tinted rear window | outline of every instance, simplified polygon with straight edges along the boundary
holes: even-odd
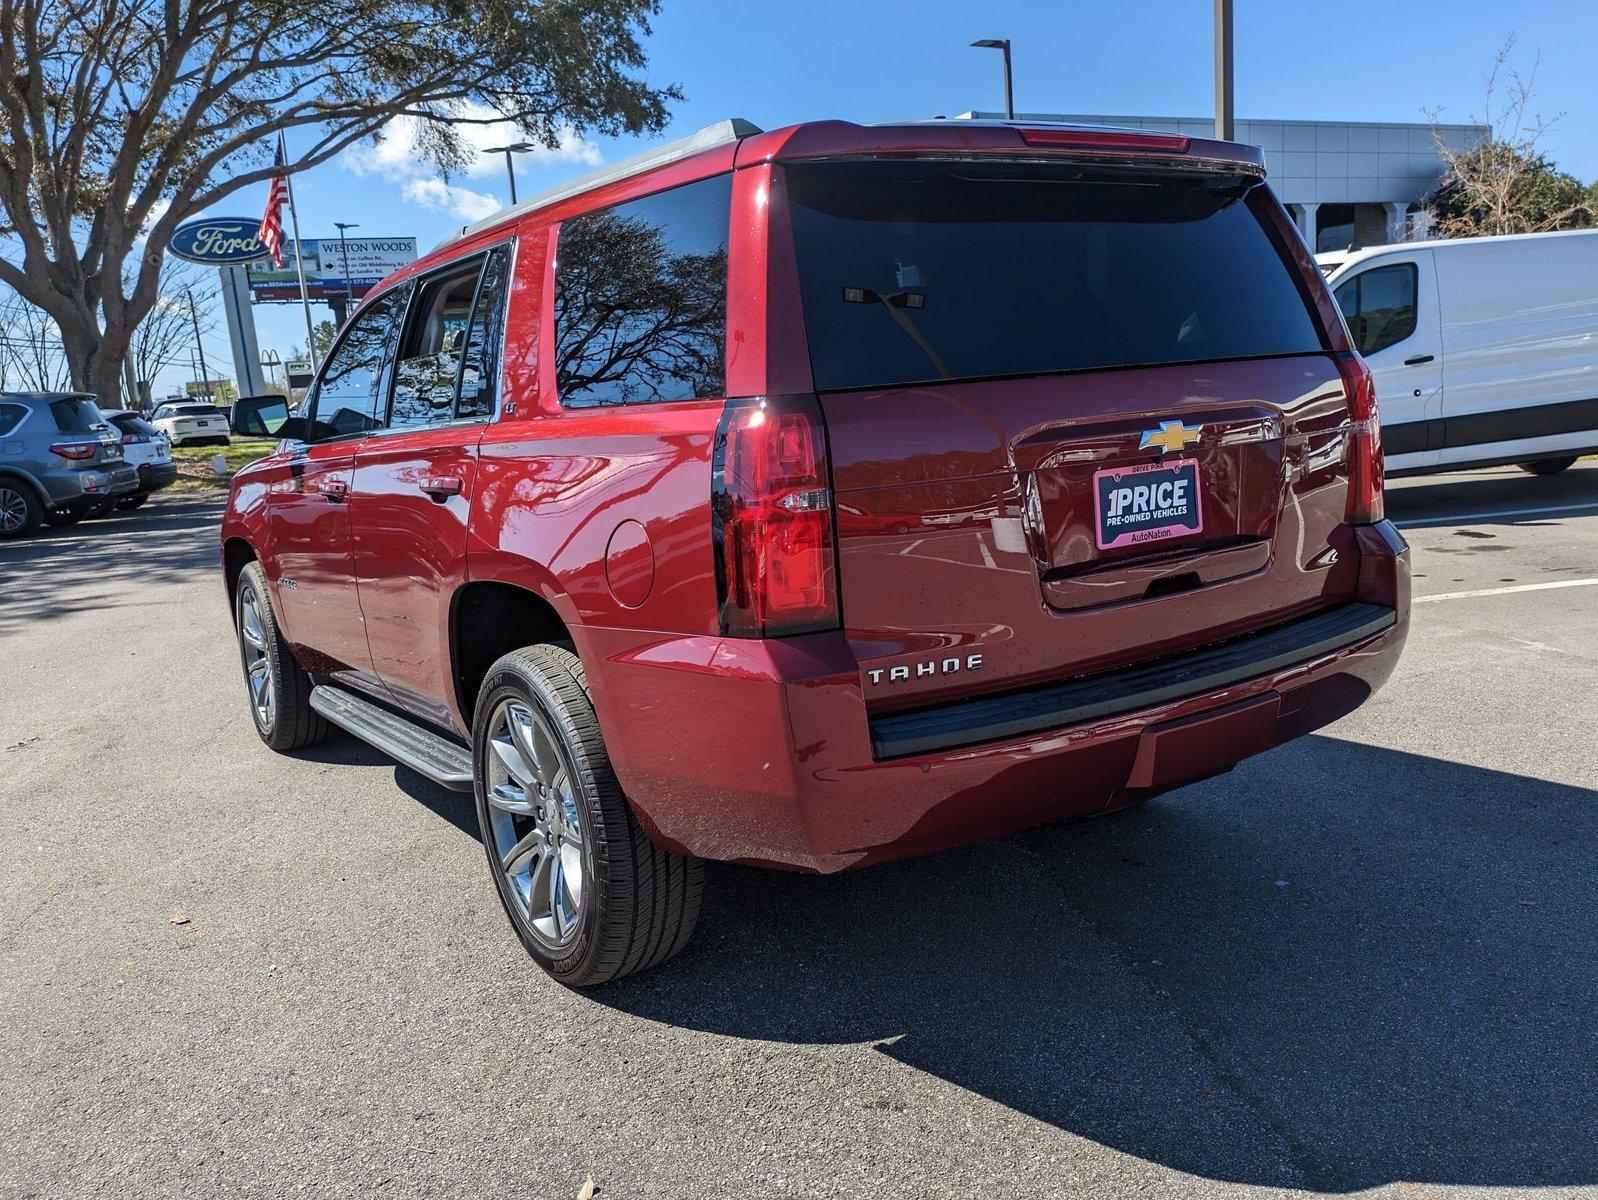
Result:
[[[51,401],[50,406],[59,431],[70,433],[84,433],[94,431],[104,427],[104,419],[95,402],[87,398],[70,398]]]
[[[1319,352],[1323,345],[1290,270],[1262,225],[1256,207],[1268,199],[1261,184],[1239,178],[1094,171],[1056,165],[879,162],[796,165],[786,169],[805,320],[816,386],[821,390]]]
[[[176,415],[183,416],[210,417],[222,415],[218,409],[210,405],[187,405],[177,407],[175,411]]]
[[[157,434],[158,430],[152,425],[141,418],[132,414],[122,414],[107,419],[125,434],[139,435],[148,437]]]

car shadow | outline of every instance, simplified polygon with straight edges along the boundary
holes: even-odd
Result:
[[[0,542],[0,631],[58,619],[80,611],[153,603],[149,586],[184,581],[208,572],[218,582],[218,611],[226,611],[220,588],[220,550],[216,533],[224,501],[219,497],[170,497],[159,495],[138,510],[90,519],[68,527],[41,526],[26,537]]]
[[[1406,528],[1445,527],[1455,524],[1462,515],[1489,513],[1500,514],[1471,524],[1550,525],[1586,514],[1549,512],[1578,506],[1598,512],[1598,461],[1583,461],[1556,475],[1536,477],[1511,466],[1434,476],[1410,477],[1389,482],[1385,495],[1386,515]]]
[[[1399,1180],[1461,1186],[1590,1185],[1598,1181],[1598,1119],[1594,1095],[1595,800],[1586,789],[1315,736],[1117,818],[1045,830],[934,857],[824,879],[714,866],[698,937],[675,963],[593,993],[593,1000],[658,1022],[734,1037],[794,1043],[868,1043],[898,1061],[1081,1137],[1189,1174],[1235,1183],[1344,1193]]]

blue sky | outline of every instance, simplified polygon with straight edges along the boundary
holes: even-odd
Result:
[[[1202,116],[1212,111],[1211,6],[1208,0],[1128,0],[1114,5],[1065,0],[871,2],[832,0],[780,5],[764,0],[666,0],[647,44],[652,81],[679,84],[684,94],[663,137],[680,135],[727,116],[742,116],[767,129],[806,119],[889,120],[1003,107],[999,54],[967,47],[977,37],[1010,37],[1014,43],[1016,105],[1022,111]],[[1419,122],[1433,108],[1441,121],[1464,121],[1482,113],[1482,79],[1510,31],[1520,39],[1512,61],[1524,73],[1538,67],[1536,109],[1546,116],[1565,113],[1544,142],[1557,164],[1586,181],[1598,179],[1598,96],[1592,85],[1598,54],[1598,18],[1590,1],[1366,5],[1237,0],[1236,103],[1239,117]],[[502,156],[444,182],[417,168],[400,137],[385,151],[364,151],[296,178],[302,233],[307,237],[336,235],[333,221],[359,221],[359,236],[416,236],[423,252],[464,219],[507,199]],[[523,196],[640,148],[644,140],[588,137],[537,159],[519,159],[518,186]],[[257,306],[261,346],[285,352],[304,341],[303,319],[295,306]],[[258,217],[266,197],[263,186],[236,194],[217,214]],[[225,331],[207,338],[207,357],[230,362]]]

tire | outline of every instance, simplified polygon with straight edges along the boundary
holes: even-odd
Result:
[[[68,527],[76,525],[88,516],[92,509],[92,505],[76,502],[71,506],[47,510],[44,515],[44,522],[53,527]]]
[[[29,485],[14,478],[0,477],[0,540],[4,540],[26,536],[38,526],[44,515],[43,507]]]
[[[480,691],[474,717],[474,789],[483,844],[502,906],[530,956],[559,983],[576,988],[597,986],[656,966],[678,953],[688,941],[701,913],[704,863],[654,846],[635,818],[611,767],[578,656],[563,645],[533,645],[505,655],[492,666]],[[569,881],[580,867],[575,896]]]
[[[150,493],[141,493],[134,496],[119,500],[116,504],[116,508],[121,511],[132,511],[141,507],[149,499]]]
[[[1551,476],[1565,471],[1577,462],[1579,456],[1537,460],[1518,464],[1520,469],[1535,476]]]
[[[297,750],[324,741],[331,730],[327,721],[310,706],[311,678],[294,657],[282,637],[271,604],[264,571],[258,562],[250,562],[241,571],[235,597],[235,625],[252,717],[258,734],[266,745],[279,752]]]

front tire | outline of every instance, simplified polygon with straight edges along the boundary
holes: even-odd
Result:
[[[1579,455],[1559,458],[1537,460],[1518,464],[1520,469],[1535,476],[1551,476],[1565,471],[1577,462]]]
[[[678,953],[687,944],[701,911],[703,862],[654,846],[633,815],[611,766],[578,657],[566,646],[536,645],[509,653],[492,666],[479,694],[474,721],[474,786],[482,841],[502,904],[529,955],[556,980],[571,987],[595,986],[656,966]]]
[[[310,706],[311,678],[294,657],[282,636],[272,610],[264,571],[258,562],[249,562],[240,573],[235,599],[235,623],[252,715],[258,735],[266,745],[279,752],[296,750],[324,741],[330,731],[327,721]]]

